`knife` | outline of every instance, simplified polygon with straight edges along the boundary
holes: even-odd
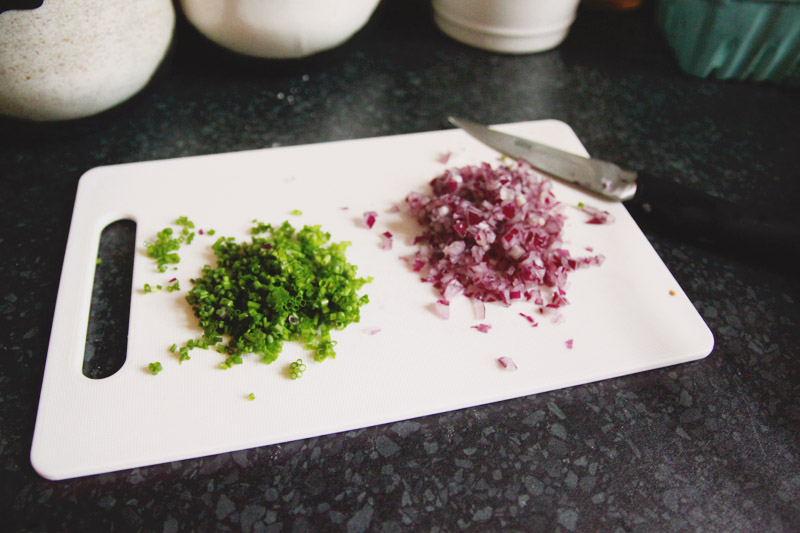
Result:
[[[537,170],[611,201],[621,201],[642,229],[650,229],[665,236],[699,243],[736,256],[762,261],[782,261],[788,265],[788,258],[800,251],[800,224],[771,219],[769,215],[752,211],[728,201],[643,171],[636,172],[623,169],[614,163],[580,156],[523,138],[501,132],[465,119],[449,117],[450,122],[486,145],[512,158],[524,160]]]

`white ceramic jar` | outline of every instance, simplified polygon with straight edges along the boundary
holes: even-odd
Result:
[[[433,0],[434,19],[437,25],[445,34],[465,44],[490,51],[517,54],[539,52],[555,48],[566,38],[570,27],[576,17],[579,0]]]
[[[343,43],[366,24],[380,0],[181,0],[181,6],[188,20],[205,36],[219,45],[239,53],[255,57],[279,59],[304,57],[333,48]]]
[[[100,113],[130,98],[147,84],[163,60],[171,43],[175,24],[175,13],[171,0],[45,0],[41,7],[30,10],[13,10],[0,13],[0,115],[37,121],[49,121],[82,118]]]

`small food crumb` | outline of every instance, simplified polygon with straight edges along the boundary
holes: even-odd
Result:
[[[289,365],[289,375],[292,380],[300,378],[303,374],[306,369],[306,365],[303,363],[302,359],[299,359]]]
[[[669,293],[671,296],[675,296],[676,294],[677,293],[673,290],[670,290]]]
[[[513,360],[509,357],[504,356],[497,359],[499,363],[504,369],[510,371],[516,371],[517,367]]]
[[[391,250],[393,241],[392,240],[393,236],[391,232],[387,231],[382,234],[382,239],[381,248],[384,250]]]
[[[531,327],[536,327],[539,325],[538,324],[533,317],[520,312],[519,315],[525,318],[531,325]]]
[[[363,214],[363,220],[366,227],[371,229],[375,223],[377,216],[377,212],[373,211],[368,211]]]
[[[435,310],[438,317],[442,319],[449,319],[449,307],[450,303],[446,300],[440,299],[435,302]]]

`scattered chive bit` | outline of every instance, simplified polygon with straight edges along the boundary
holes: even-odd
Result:
[[[173,353],[177,350],[177,344],[174,343],[170,346],[169,351]]]
[[[298,216],[302,215],[302,211],[298,209],[295,209],[291,211],[292,216],[293,215]]]
[[[247,397],[248,399],[252,401],[255,400],[255,396],[254,393],[251,392]]]
[[[183,361],[190,360],[191,358],[188,354],[188,350],[190,349],[186,347],[182,347],[178,350],[179,352],[179,363],[180,365]]]
[[[163,287],[161,286],[163,285],[157,284],[156,287],[157,290],[162,290]]]
[[[582,201],[580,203],[579,201],[577,205],[579,208],[583,208],[585,205]]]
[[[151,371],[153,375],[156,375],[163,370],[162,364],[159,362],[153,362],[148,365],[149,370]]]
[[[207,232],[208,235],[211,236],[215,235],[216,231],[213,229],[209,229]]]
[[[251,242],[238,243],[232,238],[220,237],[212,247],[216,257],[216,266],[204,265],[201,278],[190,280],[194,285],[186,295],[204,335],[195,342],[214,349],[228,358],[220,365],[224,370],[242,362],[242,355],[248,353],[258,354],[264,363],[276,361],[285,341],[300,341],[306,349],[313,350],[316,361],[335,357],[335,341],[331,339],[331,331],[344,329],[348,324],[360,321],[360,307],[369,302],[368,295],[359,296],[356,292],[373,279],[357,277],[357,267],[346,261],[345,252],[350,242],[329,243],[330,235],[317,226],[306,226],[298,232],[287,221],[276,228],[255,220],[253,224]],[[188,359],[188,350],[192,348],[188,344],[180,349],[181,360]]]
[[[175,280],[177,281],[171,282],[171,284],[167,285],[166,290],[169,292],[179,291],[180,290],[179,281]]]
[[[143,289],[143,290],[145,294],[150,293],[152,292],[152,288],[149,283],[145,283]]]
[[[289,375],[292,380],[300,378],[303,374],[306,369],[306,365],[303,363],[302,359],[299,359],[289,365]]]
[[[96,265],[100,265],[102,263],[102,259],[101,258],[97,258],[96,261]]]
[[[157,233],[157,238],[155,243],[145,243],[147,250],[147,255],[156,260],[157,266],[159,272],[165,272],[169,265],[177,264],[181,259],[176,252],[185,241],[188,245],[194,237],[194,232],[189,231],[194,228],[194,223],[184,216],[180,216],[176,221],[177,225],[182,226],[181,235],[176,237],[172,228],[168,227]]]

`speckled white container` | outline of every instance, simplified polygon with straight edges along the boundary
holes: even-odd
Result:
[[[42,7],[32,10],[17,10],[0,13],[0,114],[22,119],[49,121],[82,118],[102,112],[130,98],[147,84],[164,58],[172,39],[175,23],[175,13],[171,0],[45,0]]]

